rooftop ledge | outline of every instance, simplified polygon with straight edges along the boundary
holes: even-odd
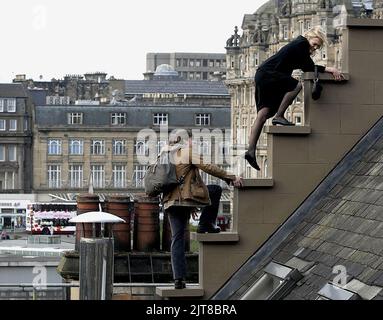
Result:
[[[379,28],[383,28],[383,20],[381,19],[373,19],[367,18],[369,19],[364,19],[348,17],[346,23],[347,27],[351,28],[355,27],[366,28],[376,27]]]
[[[230,232],[210,233],[200,233],[192,232],[191,234],[191,238],[192,240],[196,240],[200,242],[238,242],[239,240],[239,234],[235,232]]]
[[[269,125],[264,127],[264,132],[266,133],[280,135],[284,135],[282,134],[289,135],[307,135],[311,133],[311,127],[309,126],[287,126],[273,125]]]
[[[342,73],[344,77],[344,80],[338,81],[336,81],[332,75],[332,74],[325,72],[327,73],[319,73],[319,80],[324,81],[332,81],[336,83],[342,83],[342,82],[350,80],[350,75],[347,73]],[[303,80],[313,80],[314,78],[314,72],[307,72],[303,73]]]
[[[204,293],[204,291],[202,287],[198,286],[192,286],[188,284],[186,284],[186,288],[184,289],[175,289],[174,286],[164,287],[156,287],[156,294],[161,297],[168,298],[172,298],[193,297],[203,297]]]

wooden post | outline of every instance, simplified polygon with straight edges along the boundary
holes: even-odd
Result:
[[[114,247],[112,238],[81,238],[80,243],[80,264],[79,276],[80,284],[80,300],[111,300],[113,292],[114,262]]]

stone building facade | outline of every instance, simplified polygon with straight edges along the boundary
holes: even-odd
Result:
[[[254,76],[258,66],[269,57],[274,54],[284,45],[313,27],[319,25],[326,32],[328,39],[328,45],[324,46],[313,58],[316,64],[332,66],[342,69],[341,60],[341,44],[342,40],[341,29],[344,19],[348,16],[366,17],[381,16],[381,0],[375,1],[376,11],[372,11],[372,0],[355,1],[351,0],[342,1],[338,0],[269,0],[253,14],[244,14],[242,25],[242,35],[238,34],[237,26],[234,33],[228,40],[226,44],[227,56],[227,78],[225,82],[232,97],[232,107],[231,120],[234,143],[238,149],[243,150],[247,148],[250,129],[256,117]],[[267,144],[266,135],[262,133],[257,146],[257,159],[261,168],[260,172],[255,171],[243,160],[246,178],[268,177],[266,148]],[[304,122],[302,91],[286,112],[287,119],[301,126]],[[298,79],[301,74],[298,70],[294,74]]]
[[[102,72],[95,72],[82,75],[67,75],[62,79],[51,79],[51,81],[36,81],[32,79],[26,79],[26,75],[17,75],[13,81],[15,83],[21,83],[25,85],[25,87],[31,90],[38,89],[46,90],[46,104],[53,105],[69,105],[78,103],[95,104],[109,103],[112,100],[113,90],[119,88],[118,83],[123,83],[123,80],[114,79],[114,77],[106,78],[107,74]]]
[[[145,76],[150,78],[159,66],[165,64],[169,65],[177,71],[183,80],[210,80],[219,79],[226,76],[226,60],[225,53],[185,53],[177,52],[175,53],[147,53],[146,58],[146,72]]]
[[[143,193],[143,178],[147,163],[140,161],[149,155],[149,148],[156,155],[171,131],[177,128],[193,129],[205,136],[200,138],[198,147],[201,153],[227,169],[224,159],[226,149],[225,138],[226,131],[230,132],[230,97],[223,82],[214,81],[208,86],[205,81],[194,81],[195,86],[187,86],[191,82],[178,79],[167,79],[164,74],[159,73],[157,80],[126,81],[125,97],[124,101],[114,101],[114,104],[87,105],[43,105],[35,107],[34,144],[34,183],[33,188],[36,193],[65,194],[75,195],[87,191],[91,184],[95,192],[101,194]],[[156,135],[155,143],[151,144],[147,136],[139,136],[143,129]],[[212,177],[204,174],[205,182],[226,185]],[[217,130],[222,132],[222,141],[215,137]]]
[[[0,193],[27,193],[31,192],[32,184],[32,153],[31,155],[32,139],[31,123],[32,113],[32,103],[28,93],[22,85],[18,84],[0,84]]]

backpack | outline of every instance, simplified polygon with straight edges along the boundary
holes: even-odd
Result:
[[[146,171],[144,178],[145,192],[148,196],[152,197],[156,197],[162,193],[168,193],[178,185],[181,184],[181,179],[177,179],[176,173],[176,169],[175,164],[171,161],[170,156],[170,151],[166,151],[161,153],[157,158],[156,163],[149,165]]]

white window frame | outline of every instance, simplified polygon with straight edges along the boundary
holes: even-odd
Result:
[[[6,131],[6,120],[4,119],[0,119],[0,124],[3,124],[1,125],[0,126],[0,131]]]
[[[105,186],[105,169],[104,165],[91,165],[91,170],[93,185],[94,188],[104,188]]]
[[[8,145],[8,161],[13,162],[17,162],[17,146],[15,145]]]
[[[148,155],[149,151],[148,141],[139,140],[135,140],[135,142],[134,151],[135,155],[144,156],[144,155]]]
[[[9,131],[17,131],[18,127],[17,129],[17,119],[10,119],[9,122]]]
[[[0,153],[0,162],[4,162],[6,157],[6,149],[5,145],[0,145],[0,150],[3,150]]]
[[[159,154],[164,146],[165,146],[167,142],[165,141],[167,140],[159,140],[157,143],[157,154]]]
[[[6,99],[0,98],[0,112],[4,112],[4,100]]]
[[[7,107],[7,112],[10,112],[15,113],[16,111],[16,98],[7,98],[9,99],[5,99]]]
[[[156,113],[154,114],[153,115],[153,125],[168,125],[168,113]]]
[[[61,155],[62,153],[62,143],[60,139],[49,139],[48,142],[48,155]]]
[[[127,115],[127,114],[123,112],[120,112],[116,113],[112,113],[111,116],[111,125],[115,126],[122,125],[126,125]]]
[[[113,187],[116,188],[125,188],[126,186],[126,166],[124,165],[114,164],[113,167]]]
[[[84,143],[83,140],[79,139],[71,139],[69,143],[69,154],[72,155],[83,155],[83,147]],[[76,152],[77,151],[79,152]]]
[[[125,155],[126,153],[126,140],[122,140],[120,139],[118,140],[113,140],[113,155]]]
[[[198,151],[199,155],[211,155],[211,145],[210,141],[200,141],[199,145],[198,146]]]
[[[195,119],[195,125],[198,126],[210,126],[211,120],[211,114],[205,113],[197,113]]]
[[[133,181],[135,189],[136,188],[144,188],[144,178],[143,180],[146,170],[146,166],[144,165],[135,165],[134,168]]]
[[[105,140],[99,139],[95,139],[91,141],[91,154],[94,155],[104,155],[105,153]]]
[[[287,25],[283,25],[282,28],[282,39],[284,40],[288,40],[288,27]]]
[[[70,112],[72,113],[68,113],[68,124],[71,125],[79,125],[83,124],[83,113],[81,112]]]
[[[77,164],[71,164],[73,165],[69,165],[69,176],[70,188],[82,188],[83,186],[83,165]]]
[[[48,188],[55,189],[61,188],[61,165],[48,165],[47,171],[48,183]]]

